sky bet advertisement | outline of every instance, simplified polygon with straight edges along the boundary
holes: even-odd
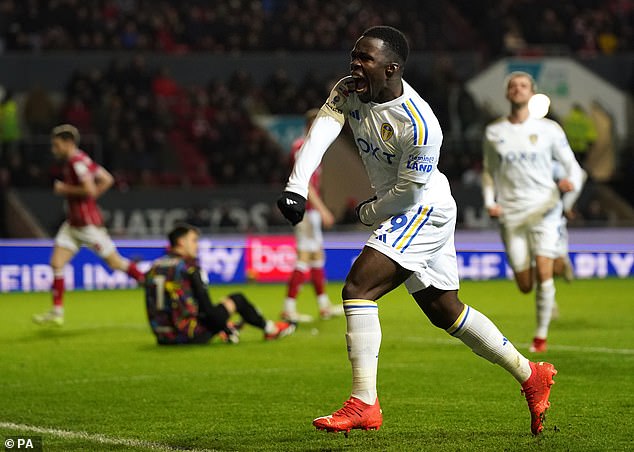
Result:
[[[199,257],[201,268],[208,273],[210,284],[256,282],[285,282],[294,268],[295,260],[294,238],[290,236],[249,236],[243,239],[201,240]],[[48,240],[36,241],[0,240],[0,292],[23,291],[48,291],[53,279],[51,270],[48,264],[52,243]],[[95,254],[86,249],[82,249],[65,271],[66,288],[71,289],[110,289],[135,287],[136,283],[123,273],[110,271]],[[577,278],[634,277],[634,250],[611,250],[602,252],[592,251],[578,251],[570,254]],[[461,278],[465,280],[481,280],[513,277],[502,251],[462,251],[458,242],[458,262]],[[343,281],[352,263],[359,253],[363,242],[331,243],[326,242],[327,254],[326,272],[330,281]],[[130,259],[138,261],[141,269],[146,271],[152,261],[165,253],[165,242],[158,240],[122,240],[117,242],[120,253]]]

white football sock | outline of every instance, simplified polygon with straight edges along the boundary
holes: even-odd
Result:
[[[317,301],[319,309],[322,310],[329,309],[331,305],[331,303],[328,295],[324,293],[325,294],[322,294],[317,297]]]
[[[552,318],[552,313],[555,302],[555,295],[556,291],[553,278],[537,284],[536,295],[537,327],[535,333],[535,337],[543,339],[547,338],[549,326]]]
[[[343,304],[345,311],[347,323],[346,339],[348,348],[348,354],[352,369],[353,378],[351,395],[372,406],[376,402],[377,395],[376,382],[377,378],[378,356],[382,337],[378,313],[378,306],[375,301],[355,299],[353,300],[345,300]]]
[[[64,310],[63,306],[54,305],[53,308],[53,312],[54,314],[62,316],[64,314]]]
[[[463,311],[454,324],[446,331],[453,336],[458,338],[475,353],[493,363],[501,366],[514,376],[519,383],[523,383],[530,377],[531,371],[528,359],[524,357],[487,317],[470,306],[465,305]]]
[[[297,312],[296,305],[296,299],[294,298],[287,297],[284,302],[284,312],[289,313],[295,313]]]

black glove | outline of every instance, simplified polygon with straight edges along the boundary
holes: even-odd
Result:
[[[361,223],[367,226],[372,226],[372,224],[367,224],[363,222],[361,218],[360,213],[361,208],[365,205],[373,202],[377,200],[377,196],[373,196],[373,197],[366,200],[357,205],[355,209],[355,214],[356,212],[357,217]]]
[[[285,218],[290,221],[293,226],[301,222],[304,216],[306,205],[306,199],[300,195],[296,193],[285,190],[277,201],[277,206]]]

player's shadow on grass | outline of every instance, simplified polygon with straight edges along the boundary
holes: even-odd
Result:
[[[451,430],[432,428],[426,429],[422,427],[417,430],[404,430],[398,427],[394,428],[385,427],[379,431],[372,431],[366,432],[358,430],[352,430],[347,438],[341,433],[330,433],[318,431],[296,433],[271,438],[280,450],[295,449],[300,445],[302,451],[310,452],[337,451],[355,450],[363,448],[367,450],[393,450],[397,447],[403,450],[484,450],[492,438],[498,438],[498,444],[505,444],[509,442],[509,438],[515,438],[519,446],[527,446],[531,448],[543,442],[547,442],[549,438],[540,437],[536,438],[529,431],[521,432],[510,430],[486,431],[470,431],[461,429]],[[546,433],[550,435],[555,434],[557,430]],[[307,439],[313,444],[306,444]],[[500,450],[509,450],[507,447]]]
[[[259,341],[242,341],[238,344],[228,344],[216,341],[213,341],[209,343],[194,344],[159,345],[152,339],[148,339],[150,340],[139,345],[135,348],[139,351],[146,352],[173,353],[186,353],[186,350],[194,350],[209,349],[210,351],[240,349],[250,348],[262,344],[263,348],[269,345],[268,343]]]

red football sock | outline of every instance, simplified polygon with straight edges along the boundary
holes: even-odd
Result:
[[[53,303],[54,307],[63,307],[63,298],[65,286],[64,281],[64,276],[55,276],[52,287]]]
[[[300,269],[295,269],[292,274],[290,279],[288,283],[288,288],[287,297],[290,298],[295,299],[304,280],[304,271]]]
[[[321,295],[325,293],[325,275],[323,267],[312,267],[311,270],[311,277],[314,288],[317,295]]]
[[[142,283],[144,280],[144,274],[139,270],[135,262],[130,262],[127,270],[126,273],[137,281],[137,282]]]

